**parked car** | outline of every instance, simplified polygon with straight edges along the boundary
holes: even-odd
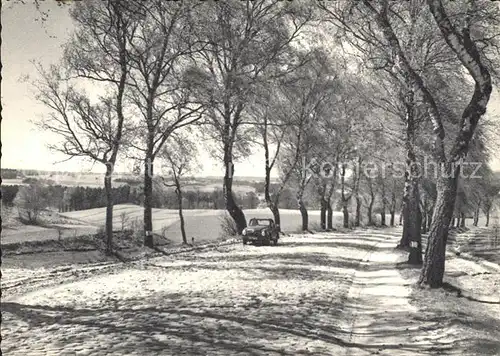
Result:
[[[250,242],[257,243],[263,245],[271,245],[272,242],[275,245],[277,245],[279,237],[279,230],[278,226],[274,223],[273,219],[265,218],[251,218],[248,224],[248,227],[244,229],[242,233],[243,237],[243,244],[247,245],[246,244]]]

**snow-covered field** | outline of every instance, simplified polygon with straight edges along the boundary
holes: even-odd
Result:
[[[61,228],[59,232],[57,226],[49,227],[21,225],[9,226],[2,225],[2,244],[14,243],[28,241],[57,240],[60,233],[62,238],[80,236],[88,234],[95,234],[99,229],[104,227],[105,221],[105,207],[57,214],[61,218],[67,221],[63,224],[59,224]],[[198,243],[218,240],[222,235],[221,218],[228,213],[224,210],[196,209],[192,210],[185,209],[184,212],[186,233],[190,242],[192,238]],[[167,238],[173,242],[181,242],[180,223],[178,211],[174,209],[153,209],[153,228],[154,232]],[[129,204],[120,204],[114,206],[113,222],[115,230],[120,230],[123,224],[126,229],[133,225],[142,229],[143,208],[137,205]],[[286,232],[298,232],[301,227],[301,216],[299,210],[291,209],[280,209],[281,223],[282,230]],[[247,221],[252,218],[273,218],[272,214],[269,209],[249,209],[244,211]],[[310,229],[315,230],[320,224],[320,213],[317,209],[308,211]],[[333,227],[340,227],[342,223],[342,212],[333,212]],[[386,221],[390,220],[389,214]]]
[[[103,224],[105,220],[105,208],[97,208],[93,209],[62,213],[62,216],[98,226]],[[115,206],[114,211],[114,224],[120,225],[121,221],[121,215],[125,214],[129,224],[136,219],[142,220],[143,214],[143,207],[130,204],[120,204]],[[153,222],[155,230],[161,229],[163,227],[168,227],[179,220],[177,209],[153,209]],[[225,214],[225,210],[197,209],[186,209],[183,211],[186,218],[195,222],[197,218],[209,217],[213,220],[215,225],[220,225],[219,217]],[[283,229],[287,231],[292,231],[298,228],[300,224],[300,213],[298,210],[282,209],[280,211],[283,220],[282,225]],[[253,217],[261,216],[273,218],[269,209],[249,209],[244,211],[247,220]],[[319,211],[312,209],[309,213],[311,224],[319,223]],[[335,216],[341,217],[341,212],[335,212]]]
[[[227,213],[223,210],[193,209],[195,210],[184,210],[186,229],[189,241],[193,236],[196,241],[212,241],[218,239],[222,233],[221,224],[221,217]],[[153,226],[155,233],[164,234],[170,239],[174,241],[180,241],[180,225],[178,211],[174,209],[153,209]],[[103,226],[105,219],[105,208],[97,208],[93,209],[63,213],[62,216],[84,222],[84,223],[96,226]],[[136,221],[142,222],[143,212],[143,208],[139,206],[126,204],[127,205],[116,205],[114,209],[114,226],[121,226],[121,217],[123,213],[127,217],[128,221],[127,226]],[[280,209],[282,230],[289,232],[296,231],[300,228],[301,220],[301,216],[299,210]],[[272,218],[272,214],[269,209],[250,209],[244,211],[247,220],[256,217]],[[318,225],[320,220],[319,211],[313,210],[308,212],[311,226]],[[334,212],[334,223],[338,226],[341,222],[342,214],[339,212]]]
[[[394,249],[401,233],[399,229],[356,230],[350,234],[330,233],[284,237],[278,247],[259,247],[237,244],[171,256],[158,257],[127,264],[105,264],[81,267],[66,267],[52,272],[53,278],[41,278],[49,272],[3,270],[3,290],[2,351],[9,355],[340,355],[438,355],[445,354],[468,355],[498,355],[500,344],[500,312],[491,295],[488,303],[484,302],[486,291],[499,282],[499,274],[477,274],[479,266],[461,266],[460,257],[451,258],[447,281],[455,283],[457,269],[467,269],[462,271],[470,281],[459,285],[470,300],[442,290],[428,291],[412,287],[419,271],[398,263],[407,257]],[[8,288],[12,281],[26,278],[26,287]]]

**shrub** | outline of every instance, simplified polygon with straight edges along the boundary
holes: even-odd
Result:
[[[238,235],[238,230],[237,225],[233,218],[226,212],[224,212],[219,218],[221,229],[221,237],[226,237],[230,236],[233,237]]]
[[[18,176],[18,171],[14,169],[1,169],[1,178],[4,179],[16,179]]]
[[[120,215],[121,229],[121,231],[124,231],[125,229],[125,227],[129,221],[130,220],[128,214],[126,212],[122,212]]]
[[[125,183],[132,186],[135,185],[140,185],[142,181],[141,179],[135,178],[116,178],[114,181],[117,183]]]
[[[106,230],[105,225],[101,225],[98,227],[97,234],[100,237],[102,237],[106,235]]]
[[[12,205],[17,194],[19,189],[19,185],[10,185],[6,186],[2,186],[1,189],[1,196],[2,204],[8,205]]]
[[[23,184],[36,184],[40,181],[36,178],[28,177],[26,179],[25,177],[22,181]]]
[[[142,220],[141,222],[137,216],[135,219],[131,221],[130,225],[130,229],[132,232],[132,236],[135,241],[140,244],[144,243],[143,242],[143,225]]]
[[[314,221],[309,223],[309,230],[313,231],[317,231],[317,232],[321,231],[325,231],[325,229],[322,229],[320,222]]]
[[[14,198],[14,203],[18,210],[20,218],[26,220],[30,224],[37,223],[40,213],[49,206],[49,198],[47,192],[45,188],[38,184],[31,184],[28,186],[24,186],[20,187],[15,199]]]

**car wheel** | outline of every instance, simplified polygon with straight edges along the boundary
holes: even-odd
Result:
[[[247,245],[247,240],[245,239],[243,239],[243,245]]]
[[[276,237],[273,241],[274,246],[277,246],[278,242],[278,238]]]

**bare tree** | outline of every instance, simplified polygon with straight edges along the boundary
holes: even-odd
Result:
[[[321,120],[316,120],[316,124],[326,120],[326,116],[333,114],[331,108],[337,103],[335,95],[339,90],[338,76],[325,52],[320,49],[314,49],[307,53],[309,61],[292,73],[287,75],[274,83],[263,88],[255,98],[255,103],[250,106],[254,120],[251,124],[255,127],[255,131],[262,140],[256,142],[263,146],[265,159],[265,181],[264,190],[266,202],[273,214],[276,223],[280,225],[280,217],[278,207],[281,195],[292,177],[294,171],[300,163],[300,157],[302,139],[307,133],[307,125],[313,124],[307,116],[315,110],[318,114],[321,110]],[[287,154],[286,163],[280,165],[280,182],[274,191],[271,190],[270,176],[272,170],[279,161],[283,153]],[[284,151],[282,146],[288,144]],[[271,144],[276,148],[272,151]]]
[[[60,67],[53,66],[46,70],[37,65],[41,79],[34,84],[37,91],[37,99],[52,111],[43,121],[41,127],[59,136],[61,141],[48,147],[71,157],[83,157],[106,166],[104,182],[107,202],[106,211],[106,253],[112,254],[113,213],[112,176],[123,139],[125,119],[124,108],[124,98],[129,70],[126,57],[127,37],[134,31],[133,18],[118,0],[110,0],[105,2],[91,1],[75,5],[70,14],[78,27],[65,49],[64,65]],[[92,95],[78,88],[77,83],[87,80],[104,84],[107,94],[98,96],[97,100],[92,100]]]
[[[187,174],[192,173],[195,167],[197,152],[196,147],[190,139],[185,135],[177,134],[170,137],[165,146],[160,153],[159,157],[165,164],[163,165],[166,175],[161,177],[164,186],[176,188],[175,189],[177,200],[181,231],[183,244],[188,244],[185,228],[185,221],[183,213],[183,203],[182,178]]]
[[[144,164],[144,242],[146,246],[153,247],[153,225],[152,214],[153,192],[154,160],[172,133],[199,120],[202,115],[202,105],[193,101],[190,84],[186,79],[184,70],[187,59],[197,48],[193,33],[191,17],[196,6],[178,2],[172,3],[156,0],[147,2],[139,2],[137,10],[142,16],[135,32],[129,39],[131,45],[126,55],[131,67],[129,100],[133,103],[138,114],[136,125],[136,139],[131,144],[132,149],[141,153]]]
[[[491,93],[491,80],[490,73],[493,67],[491,59],[487,55],[495,46],[496,36],[488,36],[493,24],[498,26],[498,7],[492,4],[471,2],[466,5],[451,5],[446,9],[440,0],[428,0],[426,9],[435,21],[435,25],[425,20],[417,31],[442,34],[433,38],[434,48],[439,48],[441,55],[437,57],[441,72],[445,67],[451,69],[458,64],[465,68],[474,81],[473,95],[459,120],[453,121],[453,126],[458,127],[459,132],[449,143],[445,142],[447,131],[445,117],[451,114],[451,110],[445,111],[428,83],[426,73],[421,70],[414,61],[399,30],[409,28],[397,8],[407,4],[390,2],[385,0],[375,2],[364,0],[360,2],[348,2],[342,13],[353,13],[354,8],[358,11],[356,19],[367,21],[373,20],[376,26],[354,27],[344,21],[342,25],[351,29],[351,33],[364,44],[358,48],[366,54],[366,46],[389,49],[391,54],[382,56],[382,65],[406,79],[420,96],[427,109],[433,136],[433,154],[436,161],[442,165],[442,171],[438,181],[438,194],[426,257],[420,280],[422,284],[437,286],[441,285],[444,271],[444,256],[449,224],[453,211],[457,188],[458,174],[460,170],[459,162],[467,153],[470,141],[480,118],[484,113]],[[416,1],[412,6],[423,8],[421,2]],[[375,28],[383,36],[372,36]],[[418,246],[418,241],[412,241],[410,245]],[[452,63],[448,67],[441,65],[446,62]],[[461,86],[470,87],[463,80]],[[475,31],[475,35],[471,36],[471,31]],[[449,155],[445,152],[449,146]],[[458,76],[463,73],[457,70]],[[451,10],[452,16],[447,15]]]
[[[477,189],[480,196],[481,208],[486,217],[485,226],[488,227],[490,223],[490,214],[496,200],[497,201],[500,193],[500,180],[489,169],[485,170],[483,178],[481,180],[481,186]]]
[[[201,11],[197,16],[198,31],[196,36],[203,40],[203,48],[195,59],[199,80],[199,97],[203,99],[209,109],[207,116],[214,129],[213,137],[218,144],[216,156],[223,162],[225,171],[223,182],[223,189],[226,209],[237,224],[240,233],[246,226],[245,216],[234,200],[233,191],[234,160],[249,153],[249,142],[240,130],[247,113],[248,105],[254,98],[256,86],[263,82],[274,80],[295,68],[298,64],[289,55],[292,43],[298,38],[300,32],[309,19],[310,8],[303,17],[305,8],[297,4],[262,0],[241,2],[236,0],[213,3],[200,7]]]
[[[280,167],[282,174],[282,181],[286,182],[293,177],[296,184],[296,197],[302,217],[302,231],[308,231],[308,218],[307,209],[303,200],[305,190],[312,178],[319,175],[322,164],[326,162],[325,148],[326,140],[320,123],[327,120],[335,120],[328,116],[333,114],[331,108],[340,100],[338,76],[326,59],[321,51],[317,51],[311,54],[314,59],[306,65],[297,70],[282,91],[286,103],[289,128],[284,136],[282,145],[283,155],[279,157]],[[284,187],[284,182],[280,189],[280,194]]]
[[[254,143],[261,146],[264,150],[265,175],[264,182],[264,198],[268,207],[271,211],[277,227],[281,232],[281,222],[279,210],[279,204],[281,195],[291,175],[291,170],[281,175],[281,180],[277,189],[272,192],[271,181],[271,174],[273,170],[277,165],[281,150],[283,141],[290,127],[288,106],[286,100],[280,93],[282,82],[278,81],[267,85],[262,85],[254,103],[250,106],[249,115],[253,120],[250,124],[254,127],[254,132],[250,131],[250,134],[254,134],[257,138]],[[298,160],[295,160],[290,166],[295,166]]]
[[[420,283],[435,287],[441,286],[444,272],[445,252],[449,224],[452,216],[455,203],[460,166],[459,162],[467,153],[472,136],[481,116],[485,113],[492,89],[490,72],[479,53],[478,46],[471,36],[471,19],[466,17],[464,26],[460,32],[449,18],[446,10],[440,0],[428,0],[427,4],[448,47],[451,48],[475,82],[474,93],[462,115],[458,125],[459,133],[454,140],[449,155],[446,154],[444,142],[446,134],[441,113],[434,97],[425,84],[421,76],[412,66],[404,52],[388,18],[388,2],[384,0],[378,10],[374,4],[367,0],[363,0],[363,3],[373,16],[377,24],[383,32],[385,40],[392,50],[396,62],[399,68],[415,85],[420,92],[428,108],[428,114],[433,125],[434,141],[434,153],[436,160],[441,163],[443,171],[438,180],[438,194],[424,264],[420,278]]]

